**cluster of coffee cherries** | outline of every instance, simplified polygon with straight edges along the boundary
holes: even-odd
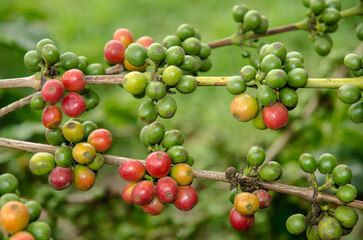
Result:
[[[271,203],[271,197],[268,191],[255,186],[253,186],[253,181],[248,182],[243,180],[243,177],[247,177],[251,179],[257,179],[259,178],[265,181],[275,181],[279,179],[282,173],[282,168],[278,162],[272,161],[264,164],[266,153],[260,146],[255,146],[249,149],[247,157],[247,166],[240,176],[235,175],[237,172],[235,168],[231,167],[226,170],[225,175],[228,181],[231,182],[231,189],[229,200],[234,204],[234,208],[230,211],[229,218],[230,223],[233,228],[239,231],[244,231],[253,226],[255,220],[254,213],[258,210],[267,208]]]
[[[99,63],[93,63],[88,66],[88,59],[84,56],[78,56],[72,52],[66,52],[60,55],[59,51],[56,45],[53,40],[46,38],[39,41],[36,45],[36,49],[27,52],[24,57],[24,61],[26,68],[33,72],[41,71],[47,76],[52,76],[60,74],[59,68],[66,70],[77,69],[88,75],[101,75],[105,73],[105,69],[103,65]]]
[[[73,184],[75,188],[84,191],[90,189],[94,184],[97,171],[104,165],[104,156],[100,153],[108,150],[112,143],[112,135],[107,129],[98,128],[96,124],[90,121],[84,121],[79,118],[69,120],[60,128],[47,130],[46,135],[47,139],[50,144],[59,146],[54,154],[43,152],[39,152],[32,156],[29,163],[29,167],[32,173],[36,175],[45,175],[49,174],[48,181],[50,186],[56,190],[64,190]]]
[[[5,173],[0,176],[0,225],[5,232],[10,235],[8,239],[11,240],[28,240],[47,239],[51,239],[51,230],[48,224],[38,220],[41,214],[41,205],[37,201],[20,198],[20,194],[18,190],[18,180],[13,174]]]
[[[289,117],[288,111],[294,109],[298,102],[298,96],[295,89],[305,86],[308,80],[308,74],[304,67],[304,57],[297,51],[288,52],[284,44],[280,42],[276,42],[263,45],[259,53],[259,63],[255,66],[247,65],[242,68],[239,76],[230,77],[227,82],[227,90],[234,95],[238,95],[233,100],[230,106],[231,114],[239,121],[245,122],[253,119],[254,126],[259,129],[266,129],[266,127],[275,130],[281,128],[287,124]],[[247,86],[257,86],[257,98],[249,94],[245,93]]]
[[[347,206],[340,206],[333,210],[330,205],[323,201],[313,202],[313,208],[306,217],[302,214],[294,214],[287,219],[286,226],[289,232],[296,235],[302,233],[306,230],[306,235],[309,240],[322,239],[339,239],[343,236],[348,235],[356,224],[359,216],[355,210]],[[331,190],[335,192],[338,199],[345,203],[353,202],[357,195],[357,189],[351,184],[352,172],[348,166],[343,164],[337,165],[337,159],[331,154],[325,153],[320,156],[318,162],[311,154],[305,153],[299,156],[299,165],[302,170],[311,175],[310,181],[318,192],[329,190]],[[317,170],[326,176],[325,183],[319,186],[314,172]]]
[[[327,56],[332,48],[333,44],[332,40],[329,34],[335,32],[338,28],[338,23],[341,17],[340,12],[342,8],[342,3],[338,0],[302,0],[303,5],[308,8],[307,12],[310,22],[312,26],[311,33],[311,37],[314,42],[314,48],[317,53],[322,56]]]
[[[99,103],[99,97],[97,93],[89,89],[85,89],[86,83],[86,78],[82,71],[76,69],[72,69],[65,72],[60,79],[50,79],[46,81],[41,90],[41,95],[37,95],[33,96],[30,102],[31,107],[37,110],[43,110],[42,117],[42,122],[45,127],[51,129],[56,129],[62,123],[63,113],[72,118],[76,118],[82,115],[86,110],[90,110],[96,107]],[[60,107],[55,104],[60,103]],[[46,103],[50,105],[45,107]]]
[[[363,41],[363,23],[361,23],[357,25],[356,30],[356,34],[358,39],[362,41]]]
[[[232,12],[233,18],[239,25],[244,34],[245,33],[249,31],[252,31],[257,34],[262,34],[266,32],[268,28],[269,23],[268,19],[257,11],[255,10],[249,10],[248,6],[245,4],[238,4],[233,7]]]

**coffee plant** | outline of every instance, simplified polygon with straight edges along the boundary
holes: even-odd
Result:
[[[22,60],[30,76],[26,77],[0,79],[0,89],[6,89],[2,94],[12,100],[0,109],[0,120],[5,127],[13,123],[19,124],[18,135],[1,130],[0,146],[9,149],[2,151],[0,183],[0,239],[20,240],[75,239],[214,239],[211,228],[227,227],[232,239],[307,239],[311,240],[360,239],[363,230],[359,220],[363,206],[361,198],[362,186],[356,181],[363,170],[361,165],[346,160],[354,157],[360,160],[363,156],[361,147],[363,114],[363,61],[362,50],[363,30],[363,1],[315,0],[302,0],[292,6],[306,10],[303,20],[278,28],[259,3],[219,3],[224,7],[228,4],[229,12],[223,12],[223,18],[229,18],[234,31],[229,37],[213,41],[206,40],[203,27],[194,23],[180,23],[168,32],[154,26],[152,33],[143,34],[118,22],[114,29],[102,31],[104,42],[83,52],[92,56],[78,55],[50,38],[40,38],[28,45]],[[238,68],[227,70],[229,76],[218,76],[218,60],[212,54],[231,45],[231,53],[223,58],[240,64]],[[354,29],[344,41],[356,40],[361,44],[355,49],[335,51],[334,34],[344,28]],[[306,54],[300,44],[292,44],[288,41],[300,41],[314,50],[316,54],[330,61],[331,69],[325,70],[312,61],[316,55]],[[342,138],[338,152],[324,146],[322,132],[330,132],[333,138]],[[304,39],[286,40],[282,33],[307,31]],[[220,114],[218,104],[211,101],[229,103],[230,114]],[[226,187],[193,179],[229,183],[229,197]],[[18,94],[14,94],[12,89],[27,88],[37,91]],[[214,22],[225,21],[211,15],[208,27],[213,31]],[[222,131],[213,127],[217,118],[224,122]],[[350,127],[336,137],[334,132],[345,124]],[[26,118],[35,118],[37,122],[26,126]],[[208,131],[205,137],[196,141],[200,131]],[[204,140],[212,147],[207,151],[202,150]],[[239,151],[242,141],[244,157],[231,151]],[[202,113],[211,109],[215,112],[205,117]],[[269,139],[269,144],[252,136]],[[320,73],[324,76],[318,79],[310,76]],[[235,95],[233,99],[223,100],[229,94]],[[205,89],[213,93],[212,97],[204,99],[208,94]],[[161,21],[169,21],[166,13]],[[206,117],[206,124],[197,123]],[[244,123],[229,122],[231,118]],[[280,12],[286,10],[281,2]],[[214,225],[204,226],[210,220]],[[309,87],[315,94],[306,92]],[[227,88],[217,93],[217,88]],[[150,17],[160,16],[153,12]],[[182,212],[173,212],[174,207]],[[164,6],[156,6],[160,11]],[[14,115],[22,111],[24,115]]]

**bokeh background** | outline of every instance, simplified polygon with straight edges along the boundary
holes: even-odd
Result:
[[[209,42],[229,36],[235,31],[236,25],[232,17],[231,10],[235,3],[243,3],[267,16],[271,27],[286,25],[304,19],[306,10],[299,0],[276,0],[272,1],[254,0],[234,1],[204,0],[141,0],[137,1],[115,0],[61,0],[46,1],[38,0],[2,0],[0,6],[0,79],[31,75],[22,62],[24,54],[35,47],[36,42],[45,37],[53,39],[61,52],[72,51],[79,55],[87,56],[90,62],[100,62],[106,66],[103,56],[103,46],[111,39],[115,30],[121,27],[131,29],[136,39],[145,35],[150,36],[157,42],[161,42],[164,37],[175,32],[181,23],[190,23],[200,31],[203,42]],[[233,205],[228,201],[229,185],[222,183],[195,179],[193,185],[199,193],[199,202],[191,212],[181,212],[169,205],[160,216],[147,216],[140,208],[126,204],[119,196],[124,185],[115,166],[106,166],[100,171],[93,189],[84,194],[71,189],[61,192],[54,191],[48,185],[46,177],[38,177],[31,174],[28,168],[31,153],[0,148],[0,172],[10,172],[19,178],[20,190],[24,197],[39,200],[44,208],[42,219],[51,225],[53,239],[223,239],[227,240],[242,239],[305,239],[305,235],[293,236],[285,230],[285,220],[293,213],[308,213],[309,203],[296,197],[272,193],[273,199],[272,207],[257,212],[255,225],[250,231],[239,233],[229,225],[228,215]],[[290,112],[291,119],[287,128],[277,131],[255,129],[251,122],[243,123],[235,121],[229,112],[229,105],[233,97],[224,87],[200,87],[190,95],[177,94],[178,111],[171,120],[158,119],[169,129],[178,129],[185,133],[185,145],[195,160],[194,168],[220,171],[224,171],[228,166],[243,167],[247,151],[251,146],[260,145],[270,154],[277,152],[273,159],[284,165],[282,182],[302,186],[307,186],[306,177],[298,167],[297,160],[301,153],[308,152],[317,157],[326,151],[336,155],[339,161],[351,166],[354,174],[353,181],[359,192],[359,199],[363,200],[363,126],[350,121],[347,115],[348,107],[338,100],[336,90],[298,89],[300,100],[297,108]],[[137,108],[144,100],[134,98],[118,86],[91,86],[101,97],[101,103],[95,110],[85,113],[82,117],[112,131],[114,141],[113,146],[107,153],[121,156],[144,159],[148,152],[138,139],[139,130],[145,125],[137,118]],[[305,55],[305,67],[312,77],[350,76],[341,66],[344,55],[354,51],[361,42],[354,36],[355,26],[362,21],[361,15],[341,20],[338,32],[332,34],[335,46],[328,57],[320,57],[314,51],[307,32],[298,31],[266,37],[261,40],[270,42],[281,41],[285,43],[289,51],[296,50]],[[27,141],[46,143],[45,130],[41,122],[41,113],[27,106],[0,119],[0,136]],[[212,70],[201,75],[216,76],[226,76],[237,75],[242,66],[248,64],[248,59],[242,59],[238,46],[227,46],[213,50],[211,57],[213,64]],[[35,91],[31,89],[0,89],[0,107],[4,106]],[[360,210],[360,220],[353,233],[346,238],[354,240],[363,239],[363,216]],[[89,196],[93,201],[81,204],[66,202],[74,199],[79,200]],[[346,0],[342,2],[344,9],[354,6],[358,0]],[[280,140],[290,134],[288,142]]]

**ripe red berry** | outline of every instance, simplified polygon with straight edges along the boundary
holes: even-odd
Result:
[[[68,93],[63,99],[61,103],[61,107],[63,112],[68,116],[71,117],[76,118],[83,114],[83,113],[86,109],[86,105],[85,101],[82,96],[76,93]]]
[[[137,182],[141,180],[144,176],[145,172],[145,168],[143,164],[136,160],[130,159],[125,161],[120,165],[119,170],[119,175],[122,176],[120,177],[126,181],[131,182]]]
[[[255,219],[254,215],[243,215],[240,213],[234,208],[230,211],[229,218],[229,220],[232,227],[237,230],[240,231],[244,231],[248,229],[253,226]]]
[[[131,194],[133,189],[137,183],[132,182],[130,183],[129,183],[123,188],[122,195],[123,200],[128,203],[131,204],[133,203],[131,198]]]
[[[197,203],[198,201],[198,197],[197,193],[194,188],[189,185],[190,186],[179,186],[178,191],[177,198],[174,203],[174,206],[180,210],[183,211],[188,211],[192,209]]]
[[[155,196],[151,202],[147,204],[142,206],[143,211],[151,215],[159,215],[164,210],[165,206],[159,199]]]
[[[164,203],[172,203],[176,200],[178,192],[178,186],[177,182],[172,178],[170,177],[165,177],[158,180],[156,187],[156,194],[159,200]]]
[[[136,43],[138,43],[142,45],[143,45],[147,50],[149,46],[153,43],[153,39],[151,37],[145,36],[143,36],[136,40]]]
[[[94,146],[97,152],[103,152],[107,150],[111,146],[112,142],[112,134],[106,129],[101,129],[102,128],[92,131],[88,137],[88,143],[89,143]]]
[[[58,190],[62,190],[68,188],[72,184],[74,177],[74,176],[72,168],[68,167],[66,167],[56,166],[50,173],[48,179],[49,184],[53,189]]]
[[[271,129],[275,130],[284,127],[287,123],[289,119],[289,115],[288,111],[285,106],[281,103],[280,102],[276,102],[275,104],[269,107],[264,107],[262,113],[263,120],[266,126]]]
[[[86,84],[86,78],[83,72],[77,69],[72,69],[67,71],[62,75],[61,79],[63,84],[66,91],[71,92],[78,92],[84,89],[84,88]]]
[[[132,202],[138,205],[143,205],[147,204],[151,202],[155,195],[155,186],[152,182],[147,180],[144,180],[136,184],[131,193],[131,196]]]
[[[114,32],[113,39],[116,40],[120,41],[124,44],[126,48],[132,43],[134,42],[134,38],[132,32],[129,30],[125,28],[119,28]]]
[[[107,61],[112,64],[122,63],[124,61],[125,57],[124,53],[125,51],[125,46],[121,41],[115,40],[109,40],[111,41],[107,42],[104,48],[104,56]]]
[[[269,195],[268,191],[261,189],[257,189],[259,190],[256,190],[252,193],[255,194],[257,196],[260,202],[260,209],[264,209],[268,207],[271,203],[272,200],[270,194]]]
[[[43,111],[42,116],[42,121],[43,125],[47,128],[54,129],[58,127],[62,121],[62,112],[58,106],[54,105],[49,105],[51,106],[47,106]]]
[[[169,172],[171,168],[172,162],[170,156],[166,153],[161,151],[157,151],[148,155],[146,159],[145,167],[148,173],[152,176],[156,178],[161,178],[167,175]]]
[[[41,93],[42,99],[46,102],[52,104],[59,102],[62,99],[64,92],[65,89],[63,85],[59,80],[53,79],[48,81],[47,81],[42,88]]]

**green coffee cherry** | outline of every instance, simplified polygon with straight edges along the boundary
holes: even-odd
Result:
[[[140,106],[138,110],[138,116],[140,120],[146,123],[151,123],[153,122],[157,119],[158,115],[157,108],[156,110],[156,105],[151,101],[144,101]]]
[[[49,39],[46,38],[41,40],[36,44],[36,51],[39,57],[42,58],[42,51],[44,46],[48,44],[51,44],[55,46],[54,40],[53,42],[51,39]]]
[[[297,235],[305,231],[307,227],[305,221],[305,216],[301,214],[294,214],[289,217],[286,222],[286,229],[292,234]]]
[[[145,126],[141,129],[139,137],[142,143],[146,146],[148,146],[146,147],[153,145],[149,142],[147,133],[148,133],[149,126]]]
[[[258,146],[254,146],[250,148],[247,155],[247,160],[249,165],[254,166],[259,166],[263,164],[265,160],[266,154],[263,148],[262,148]]]
[[[261,85],[257,90],[257,98],[259,103],[264,106],[271,106],[275,104],[277,100],[277,92],[267,85]]]
[[[304,66],[302,62],[301,63],[300,59],[296,58],[288,58],[290,59],[286,59],[284,68],[282,69],[287,73],[294,69],[299,68],[304,68]]]
[[[104,156],[102,154],[98,153],[96,153],[96,155],[93,161],[88,164],[87,163],[87,167],[95,171],[99,170],[100,169],[101,169],[104,164]]]
[[[206,72],[210,70],[212,66],[212,62],[210,58],[205,58],[207,59],[203,59],[202,62],[201,67],[199,71],[202,72]]]
[[[87,140],[90,133],[97,129],[98,129],[97,123],[96,125],[94,122],[90,121],[84,121],[82,124],[84,128],[84,139]]]
[[[86,75],[104,75],[105,73],[105,68],[102,64],[98,63],[93,63],[89,65],[88,65],[86,69]]]
[[[348,115],[353,122],[359,123],[363,122],[363,101],[359,101],[359,102],[352,104],[348,111]]]
[[[241,76],[243,79],[243,80],[247,82],[253,80],[255,77],[257,73],[256,69],[253,66],[247,65],[243,67],[242,68],[240,72]]]
[[[182,46],[185,52],[185,54],[194,55],[198,55],[201,49],[201,44],[200,40],[194,37],[189,37],[182,42]]]
[[[310,225],[312,226],[308,226],[306,231],[306,235],[308,240],[321,240],[319,236],[318,227],[318,225]]]
[[[237,95],[241,94],[245,92],[247,87],[245,82],[242,77],[238,76],[231,76],[227,81],[227,82],[226,86],[228,91],[232,94]]]
[[[184,49],[182,47],[178,46],[171,46],[166,52],[166,56],[165,60],[168,65],[173,65],[178,66],[182,64],[184,59],[185,53]]]
[[[317,167],[317,162],[315,158],[310,154],[309,153],[305,153],[301,155],[300,156],[298,162],[300,167],[304,172],[309,173],[313,173],[316,171]]]
[[[332,48],[332,41],[330,37],[331,36],[325,35],[321,37],[317,37],[314,42],[314,44],[313,46],[315,50],[320,56],[324,56],[328,55],[330,51]]]
[[[184,136],[182,132],[178,130],[172,130],[166,132],[163,139],[161,143],[162,143],[163,147],[164,147],[168,149],[174,146],[179,146],[183,144],[184,142]]]
[[[36,201],[32,200],[25,202],[25,205],[27,208],[29,212],[30,216],[30,222],[36,221],[40,216],[41,212],[41,205]]]
[[[357,25],[356,30],[356,34],[359,40],[360,39],[362,42],[363,40],[363,23],[361,23]]]
[[[245,15],[249,10],[247,6],[248,5],[242,4],[237,4],[239,5],[235,5],[232,10],[233,18],[236,22],[243,22],[243,19]]]
[[[254,126],[258,129],[263,130],[267,128],[263,120],[262,116],[262,112],[263,108],[261,107],[260,107],[258,112],[256,116],[255,117],[254,119],[253,117],[253,122]]]
[[[184,162],[190,166],[193,166],[194,162],[194,158],[192,156],[188,155],[188,158],[186,162]]]
[[[171,118],[175,113],[177,109],[177,105],[176,102],[172,96],[168,95],[165,96],[165,97],[157,101],[157,109],[159,116],[161,116],[163,118]]]
[[[43,48],[42,52],[42,56],[45,62],[46,62],[50,65],[52,65],[58,62],[59,60],[59,52],[55,45],[51,44],[46,44]]]
[[[303,62],[304,64],[304,59],[303,55],[299,52],[295,51],[290,51],[292,52],[288,52],[286,56],[286,59],[296,58],[300,60],[302,64]]]
[[[356,211],[352,208],[345,206],[340,206],[335,210],[334,214],[334,218],[339,222],[342,227],[347,228],[353,228],[356,224],[358,220],[358,215]]]
[[[321,239],[340,239],[340,238],[342,234],[342,229],[338,221],[333,217],[327,216],[329,217],[324,217],[323,219],[319,221],[318,228],[318,232]]]
[[[147,133],[148,141],[152,144],[159,144],[163,138],[165,133],[165,127],[162,123],[158,122],[153,122],[148,129]]]
[[[337,11],[341,11],[342,9],[342,3],[338,0],[325,0],[326,8],[326,9],[329,8],[333,8],[337,10]]]
[[[182,41],[188,38],[193,37],[194,37],[195,33],[195,31],[194,27],[189,24],[181,24],[177,29],[177,30],[176,34],[178,38]]]
[[[260,48],[259,55],[259,59],[262,63],[263,58],[269,54],[266,53],[268,48],[270,45],[271,44],[265,44]]]
[[[84,74],[86,72],[88,64],[88,62],[87,58],[83,56],[79,56],[78,59],[79,63],[77,67],[77,69],[81,70]]]
[[[337,160],[334,155],[333,155],[329,153],[324,153],[319,157],[318,164],[318,169],[320,173],[325,174],[332,173],[333,169],[337,166]]]
[[[165,59],[166,53],[162,45],[158,43],[152,43],[147,50],[147,55],[149,59],[155,62],[159,63],[161,62]]]
[[[266,73],[274,69],[281,69],[282,64],[280,58],[273,54],[268,54],[268,55],[264,57],[261,63],[261,70]]]
[[[353,85],[348,85],[348,84],[340,87],[338,91],[338,96],[340,100],[344,103],[348,104],[352,104],[357,102],[360,100],[361,96],[361,92],[359,88]]]
[[[199,53],[199,57],[202,59],[205,59],[210,56],[211,53],[211,49],[209,45],[205,43],[201,43],[201,48]]]
[[[29,50],[24,56],[24,63],[27,69],[28,69],[33,72],[36,72],[41,70],[40,64],[42,61],[42,60],[37,53],[36,50]]]
[[[310,7],[310,0],[302,0],[303,5],[308,8]]]
[[[183,62],[179,67],[183,70],[186,71],[192,71],[194,67],[195,64],[197,64],[195,59],[194,57],[189,55],[185,55]]]
[[[340,12],[334,8],[328,8],[324,9],[321,15],[321,19],[327,24],[333,24],[339,21],[340,17]]]
[[[179,46],[181,45],[181,41],[177,36],[173,35],[168,35],[170,36],[166,36],[163,40],[162,45],[166,48],[168,49],[172,47],[173,46]]]
[[[18,179],[13,175],[9,173],[4,173],[0,175],[0,196],[7,193],[15,193],[18,188]]]
[[[269,54],[273,54],[278,57],[281,61],[282,62],[284,62],[286,58],[287,52],[286,46],[283,43],[279,42],[274,42],[267,47],[266,52],[267,56]]]
[[[61,126],[55,129],[47,129],[45,134],[47,139],[48,143],[54,146],[57,146],[62,144],[66,142],[66,140],[63,135]]]
[[[36,95],[31,98],[30,105],[33,109],[37,110],[41,110],[44,109],[46,103],[45,102],[42,98],[40,94],[38,95]]]
[[[166,93],[166,90],[164,84],[161,82],[149,82],[146,88],[146,93],[148,97],[154,100],[156,100],[160,99],[164,97]]]
[[[352,172],[350,168],[346,165],[342,164],[335,167],[332,173],[333,181],[334,179],[335,184],[340,185],[344,185],[350,183],[351,183],[352,177]]]
[[[325,2],[324,0],[310,0],[309,6],[312,12],[317,15],[318,14],[322,12],[325,8],[326,7]]]
[[[164,71],[162,77],[163,75],[162,79],[165,84],[172,87],[173,86],[175,86],[180,80],[183,74],[181,69],[179,67],[175,66],[168,66]]]
[[[307,84],[308,78],[308,74],[306,70],[301,68],[295,68],[297,69],[293,69],[288,73],[287,77],[288,77],[287,85],[293,88],[296,88],[303,87]]]
[[[351,54],[346,55],[344,59],[344,65],[348,68],[352,70],[358,70],[363,67],[362,63],[362,59],[358,55],[354,53],[349,53]]]
[[[354,75],[352,76],[358,77],[363,76],[363,66],[361,69],[357,70],[351,70],[352,74]]]
[[[171,159],[173,164],[183,163],[187,161],[188,157],[188,152],[185,147],[181,146],[173,146],[169,148],[167,152],[169,155]]]
[[[257,34],[262,34],[266,32],[268,28],[269,24],[269,23],[268,19],[264,16],[261,16],[262,20],[261,19],[261,23],[258,28],[254,29],[253,32]]]
[[[125,53],[125,59],[131,64],[135,66],[142,66],[145,64],[147,56],[147,52],[146,48],[142,45],[138,43],[132,43],[126,48]]]
[[[282,173],[282,169],[280,164],[278,162],[274,161],[270,161],[270,162],[264,164],[260,169],[260,176],[262,180],[269,181],[273,181],[277,180],[281,177]]]
[[[55,153],[55,161],[57,166],[66,167],[68,167],[72,165],[74,161],[72,154],[72,149],[67,147],[58,147]]]
[[[72,52],[66,52],[61,55],[59,60],[60,68],[61,66],[64,70],[68,70],[77,68],[79,64],[79,60],[76,54]]]
[[[142,73],[135,71],[134,71],[125,75],[122,81],[123,86],[125,90],[134,95],[140,94],[145,92],[146,87],[148,83],[146,77]]]
[[[260,13],[255,10],[250,10],[244,15],[243,20],[243,26],[245,30],[250,30],[257,29],[260,25],[262,21],[262,17],[261,17]]]
[[[266,80],[267,85],[271,87],[272,88],[278,89],[279,88],[283,88],[286,84],[288,80],[288,78],[286,72],[280,69],[274,69],[270,71],[269,71],[265,78]]]
[[[197,82],[193,76],[187,75],[183,75],[180,80],[176,86],[175,87],[178,91],[184,94],[188,94],[193,92],[196,90],[197,86]]]
[[[279,99],[282,104],[289,109],[291,109],[295,108],[298,102],[298,95],[295,90],[292,89],[287,87],[283,87],[279,92]]]
[[[337,198],[344,202],[347,203],[354,201],[357,196],[357,190],[354,186],[350,184],[347,184],[339,187],[337,192],[336,193]]]

